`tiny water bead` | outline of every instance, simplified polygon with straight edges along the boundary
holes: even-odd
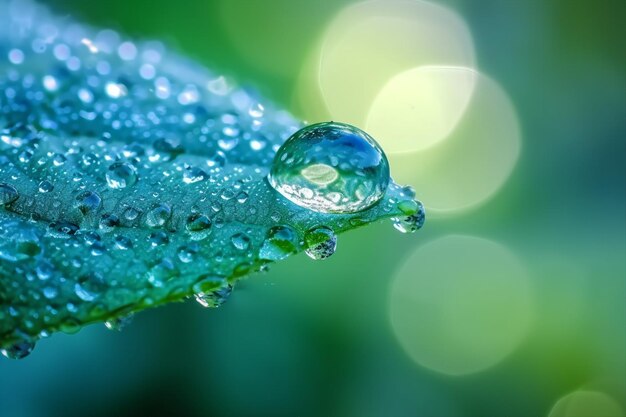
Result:
[[[380,147],[368,134],[353,126],[336,122],[327,122],[307,126],[293,134],[281,147],[276,154],[268,178],[269,182],[276,191],[297,205],[316,211],[326,213],[352,213],[367,209],[382,199],[390,181],[388,160]]]

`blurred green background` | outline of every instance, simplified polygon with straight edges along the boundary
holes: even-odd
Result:
[[[401,235],[387,221],[340,236],[338,252],[326,262],[313,262],[303,254],[293,257],[242,283],[222,309],[206,311],[192,301],[139,314],[124,332],[110,332],[103,326],[91,326],[73,336],[59,334],[40,342],[31,356],[21,361],[0,360],[0,416],[390,416],[521,416],[626,416],[626,56],[624,31],[625,1],[495,1],[445,0],[431,2],[382,0],[355,5],[350,0],[186,0],[110,0],[104,1],[50,0],[53,10],[99,26],[112,27],[138,39],[161,39],[178,51],[259,90],[264,95],[311,123],[336,117],[372,131],[389,154],[394,178],[412,184],[430,212],[425,228],[415,235]],[[396,137],[414,131],[418,150],[396,145]],[[418,69],[399,79],[394,77],[413,68]],[[396,119],[398,105],[407,117]]]

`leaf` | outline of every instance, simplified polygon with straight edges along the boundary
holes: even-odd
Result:
[[[318,213],[294,204],[273,189],[266,179],[278,147],[302,125],[288,114],[263,100],[251,90],[230,85],[225,79],[167,52],[160,43],[135,44],[119,41],[116,32],[93,30],[50,16],[45,9],[20,2],[0,4],[0,55],[9,58],[0,64],[0,346],[16,358],[29,353],[33,341],[57,331],[73,332],[90,323],[106,321],[111,325],[137,311],[194,296],[205,306],[218,306],[240,278],[303,249],[322,251],[317,258],[327,257],[334,249],[334,235],[385,217],[409,217],[408,226],[422,223],[423,212],[410,189],[390,184],[382,201],[365,211],[343,214]]]

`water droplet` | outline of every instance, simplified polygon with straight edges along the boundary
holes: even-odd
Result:
[[[47,193],[53,191],[54,187],[53,184],[46,180],[39,182],[38,188],[39,192],[43,193]]]
[[[71,236],[75,235],[79,228],[79,227],[71,223],[67,222],[59,221],[61,222],[53,222],[49,224],[48,231],[49,235],[56,238],[67,239]]]
[[[331,122],[307,126],[294,134],[283,144],[276,154],[268,179],[273,188],[295,204],[315,211],[329,213],[351,213],[369,208],[382,198],[390,181],[388,161],[380,146],[371,137],[361,130],[343,123]]]
[[[58,290],[56,288],[52,287],[45,287],[43,290],[43,294],[47,299],[51,299],[55,298],[58,294]]]
[[[199,213],[195,213],[188,217],[186,223],[186,229],[189,234],[191,239],[196,241],[205,239],[211,232],[212,221],[205,215]]]
[[[242,204],[246,202],[249,196],[248,195],[245,191],[242,191],[236,195],[236,199],[238,203]]]
[[[84,301],[89,302],[94,300],[96,296],[97,295],[89,291],[79,283],[76,283],[74,287],[74,291],[75,293],[78,297],[79,298]]]
[[[194,243],[189,245],[184,245],[178,248],[177,255],[180,261],[184,263],[189,263],[193,261],[194,257],[199,249],[198,244]]]
[[[60,154],[55,154],[53,158],[52,159],[53,165],[57,167],[64,165],[67,160],[67,159],[64,155]]]
[[[113,214],[104,214],[101,218],[99,222],[99,228],[104,232],[110,232],[120,225],[120,218]]]
[[[206,308],[217,308],[224,304],[232,292],[233,288],[231,284],[227,283],[220,277],[209,277],[204,279],[197,284],[194,285],[193,289],[196,291],[195,297],[196,301],[202,306]],[[201,291],[197,291],[195,290],[204,289]]]
[[[248,249],[250,245],[250,239],[246,234],[242,233],[236,233],[231,237],[231,241],[233,245],[236,249],[241,250],[243,251]]]
[[[183,176],[183,180],[186,184],[190,184],[206,180],[209,177],[207,173],[201,169],[196,167],[189,167],[184,171]]]
[[[213,156],[207,159],[207,164],[210,168],[214,169],[223,167],[224,166],[226,162],[226,158],[225,154],[221,151],[217,151]]]
[[[158,232],[151,233],[148,239],[152,247],[156,247],[168,244],[169,242],[169,237],[166,233],[162,231],[158,231]]]
[[[290,227],[286,226],[275,226],[270,229],[266,238],[259,252],[259,258],[273,261],[277,261],[285,258],[297,251],[298,239],[297,233]]]
[[[168,258],[163,258],[159,263],[152,267],[148,273],[148,280],[153,286],[158,288],[162,287],[165,283],[173,278],[178,275],[178,271],[175,266],[173,262]]]
[[[40,280],[47,280],[52,277],[52,276],[54,272],[54,268],[52,264],[46,261],[41,261],[37,266],[35,271],[37,276]]]
[[[151,209],[146,215],[146,224],[150,227],[154,228],[163,226],[171,216],[171,211],[170,207],[166,204],[159,204]]]
[[[408,215],[401,217],[395,217],[391,219],[395,228],[403,233],[412,233],[420,229],[424,225],[425,219],[425,211],[421,202],[410,200],[411,201],[399,203],[398,208]]]
[[[128,206],[125,210],[124,209],[123,215],[126,220],[130,221],[134,221],[140,215],[140,211],[133,207]]]
[[[127,326],[132,322],[133,316],[131,315],[127,315],[129,316],[120,317],[108,320],[104,323],[107,329],[111,330],[120,331]]]
[[[100,206],[102,201],[100,196],[96,193],[91,191],[83,191],[77,195],[74,207],[78,209],[83,215],[87,215],[97,210]]]
[[[123,235],[116,235],[114,239],[115,244],[118,249],[123,250],[127,250],[132,248],[133,246],[131,239]]]
[[[126,162],[114,162],[108,169],[106,176],[107,185],[114,189],[122,189],[134,185],[137,180],[137,174],[134,166]]]
[[[21,359],[27,356],[31,353],[34,348],[35,344],[32,342],[23,341],[15,344],[9,347],[4,349],[0,349],[0,353],[6,357],[10,359]]]
[[[181,145],[169,139],[161,138],[156,140],[153,144],[154,154],[149,157],[152,162],[163,161],[168,161],[172,160],[184,152],[184,150]]]
[[[12,186],[4,183],[0,183],[0,206],[6,205],[11,203],[17,200],[19,195],[18,191]]]
[[[337,243],[337,237],[333,231],[333,230],[325,226],[320,226],[309,230],[305,234],[305,242],[308,247],[305,252],[308,256],[315,260],[320,260],[328,258],[336,251]]]

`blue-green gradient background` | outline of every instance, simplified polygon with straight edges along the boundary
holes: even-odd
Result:
[[[606,393],[626,411],[626,57],[624,29],[626,3],[622,1],[543,0],[505,1],[439,0],[460,15],[472,31],[480,71],[498,81],[515,105],[522,133],[522,152],[510,178],[493,197],[468,211],[429,219],[424,229],[415,235],[401,235],[385,222],[340,236],[338,252],[326,262],[313,262],[304,255],[293,257],[242,283],[222,309],[208,311],[191,302],[143,312],[123,332],[110,332],[102,326],[90,326],[76,335],[59,334],[40,342],[31,356],[21,361],[0,360],[0,416],[275,416],[482,416],[548,416],[557,399],[580,388]],[[389,287],[400,266],[416,248],[448,233],[478,236],[505,244],[525,265],[533,290],[533,321],[524,339],[501,361],[477,373],[452,377],[418,365],[404,352],[389,323]],[[50,0],[52,9],[99,26],[110,26],[137,38],[162,39],[177,50],[244,83],[254,85],[261,93],[301,116],[292,101],[300,68],[330,21],[349,0],[188,0],[108,0],[102,1]],[[240,16],[236,26],[224,20],[224,2]],[[281,65],[273,65],[253,54],[275,54]],[[255,48],[240,48],[241,42],[251,43]]]

